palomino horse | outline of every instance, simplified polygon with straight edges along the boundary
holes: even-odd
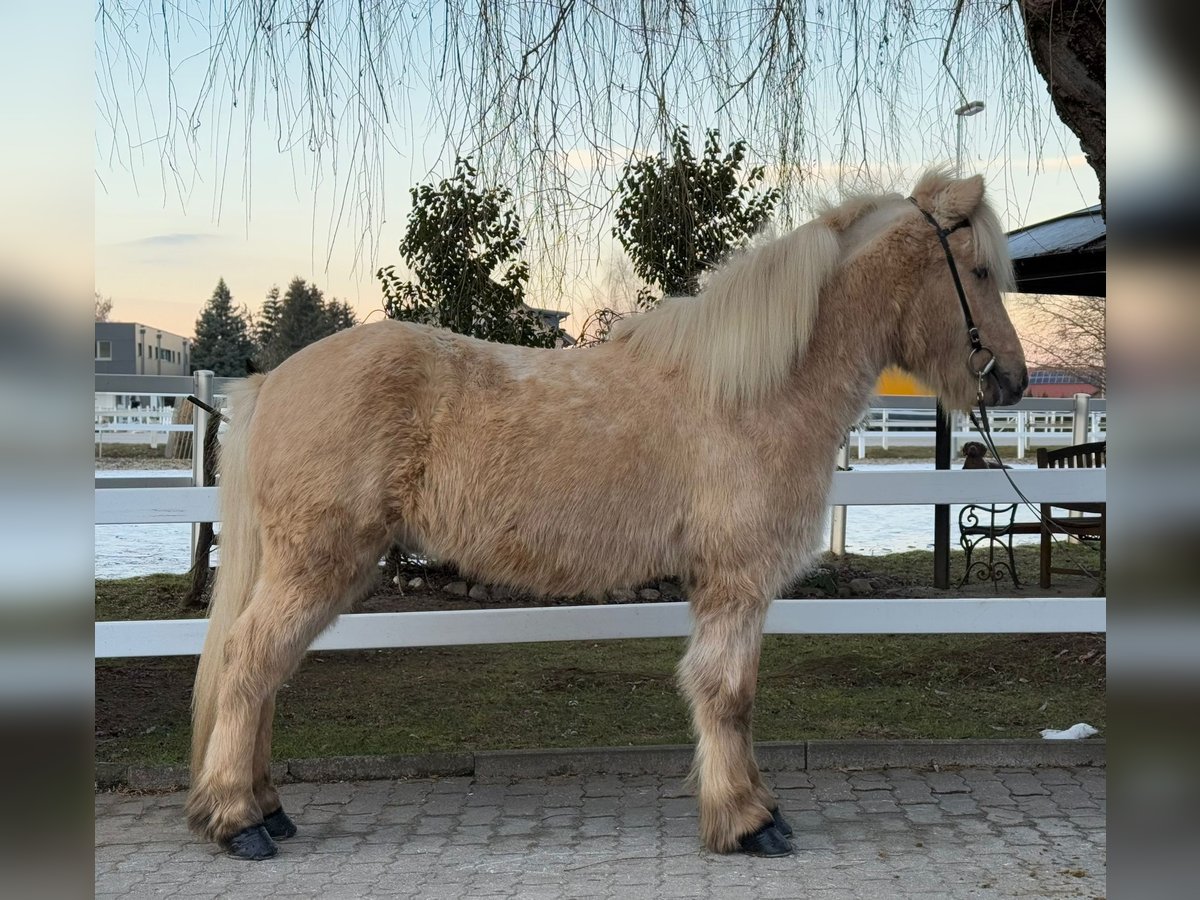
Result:
[[[1028,382],[1022,349],[1001,301],[1012,280],[1005,238],[978,176],[960,180],[933,171],[921,177],[911,196],[857,196],[780,238],[737,255],[715,271],[700,297],[674,300],[621,324],[606,343],[583,351],[538,350],[484,342],[433,328],[387,321],[343,331],[301,350],[267,375],[251,376],[233,392],[231,426],[221,455],[222,560],[195,686],[190,826],[238,856],[257,860],[276,853],[275,839],[296,833],[269,775],[274,695],[315,637],[373,585],[382,553],[393,543],[450,562],[471,578],[551,595],[595,594],[674,574],[688,586],[694,629],[678,673],[694,719],[701,840],[713,852],[789,853],[789,829],[752,756],[751,722],[764,618],[772,598],[807,565],[819,544],[836,452],[884,367],[897,364],[925,379],[951,408],[968,408],[979,392],[991,405],[1016,402]],[[969,331],[970,314],[996,363],[977,376]]]

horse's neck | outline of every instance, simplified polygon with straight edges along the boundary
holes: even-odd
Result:
[[[795,416],[795,424],[811,440],[820,435],[828,452],[834,452],[861,414],[881,373],[892,360],[893,335],[898,323],[895,305],[885,295],[865,296],[860,290],[852,294],[855,285],[870,284],[890,285],[882,271],[877,277],[864,278],[868,273],[861,270],[838,277],[825,291],[811,341],[793,375],[787,401]]]

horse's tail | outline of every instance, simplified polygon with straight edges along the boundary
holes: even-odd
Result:
[[[208,742],[216,717],[220,673],[224,663],[224,644],[229,631],[249,602],[258,574],[261,546],[247,470],[250,431],[258,394],[266,375],[251,375],[231,391],[232,421],[221,447],[218,462],[220,477],[220,560],[209,610],[209,626],[195,677],[192,701],[192,741],[191,774],[194,785],[202,768]]]

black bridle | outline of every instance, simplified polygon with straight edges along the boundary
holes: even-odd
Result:
[[[918,210],[934,229],[944,252],[962,310],[967,328],[967,335],[972,348],[968,357],[968,367],[978,379],[978,401],[983,412],[983,379],[994,370],[996,360],[995,353],[989,348],[982,344],[958,271],[956,263],[948,242],[948,236],[959,229],[972,226],[970,220],[965,219],[948,228],[943,228],[937,221],[932,214],[921,208],[914,197],[907,198]],[[980,354],[986,354],[986,360],[981,366],[976,360]]]
[[[919,206],[916,199],[911,196],[907,198],[921,213],[934,230],[943,249],[964,316],[971,348],[967,363],[970,370],[978,380],[977,401],[979,416],[977,421],[974,410],[969,413],[972,424],[983,440],[988,451],[996,461],[1015,492],[1043,526],[1047,527],[1041,512],[1018,487],[1003,464],[998,450],[992,438],[983,388],[983,379],[995,369],[996,354],[982,343],[958,271],[956,263],[948,242],[948,236],[961,228],[971,227],[970,219],[965,219],[948,228],[943,228],[931,214]],[[981,366],[975,361],[980,354],[986,354],[986,360]],[[1050,538],[1059,542],[1050,527]]]

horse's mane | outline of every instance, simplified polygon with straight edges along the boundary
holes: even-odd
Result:
[[[837,206],[825,206],[819,217],[776,240],[736,252],[711,272],[707,285],[697,297],[664,298],[656,309],[621,321],[613,329],[610,340],[626,343],[634,353],[653,357],[669,367],[677,369],[703,402],[733,404],[759,401],[782,384],[806,350],[816,320],[820,291],[843,262],[844,249],[837,235],[851,224],[886,206],[896,205],[895,218],[912,208],[900,194],[863,192],[846,198]],[[987,266],[1002,293],[1014,290],[1015,280],[1003,227],[985,197],[970,215],[976,266]],[[937,196],[957,180],[948,170],[935,167],[924,172],[914,189],[913,196]]]
[[[816,319],[820,290],[840,265],[841,253],[837,235],[823,222],[813,220],[775,241],[734,253],[725,263],[713,270],[703,291],[695,298],[665,298],[655,310],[622,321],[612,332],[612,341],[626,342],[634,353],[651,355],[682,373],[685,380],[704,402],[733,403],[757,401],[782,384],[807,345]]]

